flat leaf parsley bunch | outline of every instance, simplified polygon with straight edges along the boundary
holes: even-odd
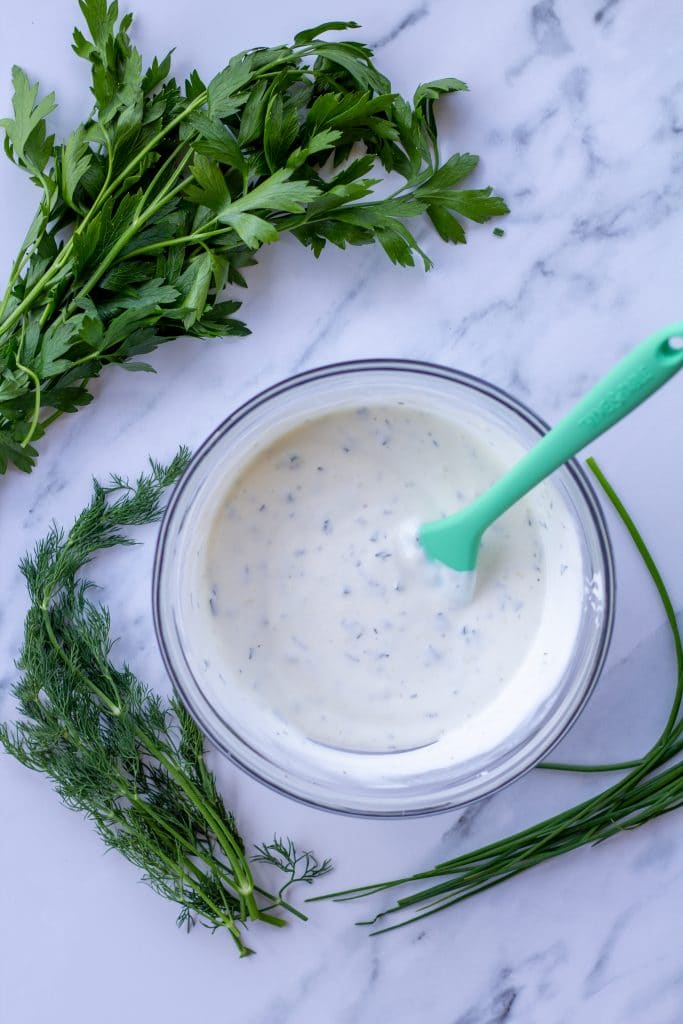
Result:
[[[93,111],[65,142],[56,142],[45,121],[56,106],[53,93],[43,98],[20,69],[14,68],[13,117],[2,120],[5,154],[31,177],[42,193],[38,209],[12,267],[0,309],[0,473],[11,463],[28,472],[38,456],[34,444],[54,419],[91,401],[87,383],[112,362],[133,370],[151,370],[139,357],[178,335],[210,337],[248,334],[246,325],[232,317],[240,303],[222,298],[227,285],[246,286],[243,271],[259,248],[289,232],[318,256],[328,241],[339,247],[379,242],[394,263],[413,266],[415,254],[431,266],[405,222],[426,213],[445,241],[465,242],[462,218],[481,222],[507,212],[506,204],[489,189],[456,188],[477,164],[478,157],[459,153],[440,163],[433,105],[440,95],[468,88],[452,77],[419,86],[411,103],[398,96],[372,62],[372,51],[360,42],[328,42],[318,37],[326,31],[359,27],[353,22],[331,22],[297,34],[292,45],[240,52],[206,86],[195,70],[181,88],[171,76],[171,54],[145,68],[129,37],[132,15],[119,18],[117,2],[79,0],[90,38],[76,28],[73,49],[92,66]],[[387,199],[369,199],[380,179],[370,176],[377,165],[405,180]]]

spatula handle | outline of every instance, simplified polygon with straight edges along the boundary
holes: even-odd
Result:
[[[508,508],[570,458],[634,409],[665,383],[683,367],[683,322],[678,322],[658,331],[639,344],[597,383],[531,450],[472,505],[484,526],[489,525]]]

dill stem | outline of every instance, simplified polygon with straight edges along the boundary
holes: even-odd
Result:
[[[137,727],[135,728],[147,748],[164,766],[170,775],[197,808],[216,834],[222,848],[228,858],[235,873],[236,888],[239,895],[245,901],[250,917],[257,920],[260,916],[260,911],[254,900],[254,881],[247,861],[241,849],[224,824],[205,801],[195,786],[172,762],[154,740]]]
[[[135,806],[148,817],[164,832],[174,838],[181,850],[180,859],[187,869],[197,880],[193,882],[182,869],[176,870],[177,863],[164,856],[164,862],[171,874],[175,874],[195,891],[213,913],[217,925],[224,923],[227,915],[235,923],[227,907],[223,913],[206,893],[202,885],[207,876],[190,858],[194,856],[202,858],[213,873],[219,873],[215,870],[223,866],[217,861],[210,861],[198,847],[193,846],[172,827],[169,822],[157,813],[148,801],[140,799],[127,783],[125,776],[121,785],[121,796]],[[125,817],[121,814],[115,817],[121,827],[126,825]],[[159,846],[154,853],[161,856],[162,852]]]
[[[122,710],[120,703],[115,703],[90,679],[83,672],[69,657],[57,637],[53,628],[48,605],[45,600],[39,605],[42,615],[45,629],[50,643],[67,668],[77,676],[93,693],[112,717],[120,717]]]
[[[240,931],[232,915],[221,910],[210,898],[206,893],[202,892],[202,898],[212,910],[218,919],[226,927],[238,948],[240,957],[251,955],[254,951],[243,943]],[[160,859],[164,862],[171,873],[176,874],[187,884],[193,887],[191,881],[181,866],[167,857],[168,856],[159,848],[156,852]]]
[[[263,916],[254,898],[254,880],[247,860],[236,841],[193,784],[176,766],[163,749],[136,722],[135,731],[141,743],[164,767],[215,833],[222,849],[228,859],[235,876],[234,885],[238,898],[243,905],[247,916],[258,920]],[[117,718],[124,710],[118,697],[118,703],[114,703],[101,688],[80,669],[68,655],[54,632],[49,609],[51,596],[48,591],[43,596],[40,608],[48,640],[66,667],[78,677],[100,701],[107,712]],[[115,684],[110,680],[112,686],[116,689]]]
[[[158,813],[148,801],[142,799],[130,784],[126,776],[122,773],[119,784],[121,797],[128,801],[153,822],[156,827],[177,843],[186,870],[177,867],[172,860],[163,855],[163,860],[170,872],[174,872],[197,893],[214,915],[216,924],[225,924],[240,948],[252,952],[242,945],[234,919],[227,909],[223,912],[208,895],[201,883],[207,876],[190,857],[196,857],[204,863],[212,874],[220,877],[222,882],[235,891],[238,900],[242,903],[244,879],[240,888],[234,876],[227,871],[225,864],[205,852],[198,843],[192,843],[174,828],[171,822]],[[49,609],[41,607],[50,644],[67,668],[77,674],[102,703],[105,711],[110,714],[114,714],[111,703],[103,692],[83,673],[75,666],[56,637],[49,616]],[[249,916],[271,925],[281,927],[286,925],[286,921],[256,907],[256,913],[250,910]],[[258,888],[259,894],[304,920],[306,916],[285,901],[275,897],[264,889]],[[70,741],[77,747],[82,746],[69,720],[64,723]],[[145,749],[150,750],[149,738],[142,730],[139,734]],[[126,825],[125,818],[118,814],[119,825]],[[168,761],[164,764],[171,775],[172,764]],[[203,813],[204,820],[209,824],[209,816]],[[197,881],[190,879],[187,872],[191,873]],[[193,799],[193,805],[199,810],[197,801]],[[162,852],[159,846],[156,852],[161,857]],[[200,770],[206,771],[202,760]],[[157,751],[154,755],[161,761]]]

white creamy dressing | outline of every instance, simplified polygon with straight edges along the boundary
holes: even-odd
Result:
[[[579,541],[569,513],[552,485],[544,484],[507,513],[483,536],[474,601],[461,608],[448,570],[427,562],[415,546],[415,524],[456,511],[488,486],[523,453],[521,447],[496,426],[469,414],[456,421],[397,401],[315,415],[253,453],[226,482],[202,527],[204,543],[197,557],[195,629],[200,637],[205,672],[213,675],[216,697],[238,716],[256,722],[293,747],[312,743],[339,751],[386,753],[439,747],[439,759],[451,762],[478,756],[504,740],[551,695],[570,655],[580,616],[583,587]]]

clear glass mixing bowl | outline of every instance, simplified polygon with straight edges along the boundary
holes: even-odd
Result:
[[[495,749],[454,766],[443,764],[417,770],[405,753],[362,754],[347,752],[336,756],[310,742],[300,750],[250,722],[239,685],[217,687],[205,672],[206,658],[190,627],[198,601],[189,582],[202,550],[201,520],[246,457],[307,418],[340,408],[409,399],[426,409],[438,408],[473,413],[507,432],[527,449],[548,429],[542,420],[512,396],[484,381],[448,368],[421,362],[383,359],[341,363],[298,374],[260,393],[231,414],[201,446],[173,492],[160,531],[154,567],[153,608],[159,646],[176,691],[200,727],[217,748],[256,779],[285,794],[312,805],[344,813],[379,817],[415,815],[444,810],[483,797],[505,786],[545,758],[575,720],[593,690],[606,656],[613,624],[614,578],[611,549],[603,515],[585,472],[574,460],[557,471],[551,479],[572,519],[580,540],[584,599],[570,659],[549,697]]]

